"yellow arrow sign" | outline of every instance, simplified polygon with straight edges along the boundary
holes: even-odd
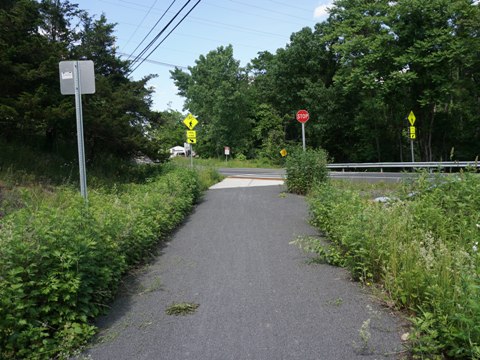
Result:
[[[187,138],[196,138],[196,131],[192,130],[187,130],[189,131],[186,131]]]
[[[190,114],[184,119],[183,123],[191,130],[193,130],[198,123],[198,120],[191,114]]]
[[[188,144],[196,144],[196,138],[188,138],[187,141]]]
[[[416,120],[416,118],[413,112],[414,111],[411,111],[408,117],[409,123],[410,121],[411,126],[413,126]]]

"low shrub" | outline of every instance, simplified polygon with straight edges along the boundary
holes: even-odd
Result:
[[[142,185],[124,185],[120,191],[103,192],[99,190],[90,191],[88,208],[76,191],[69,188],[61,188],[54,197],[46,198],[33,206],[27,203],[20,209],[4,217],[0,223],[0,358],[46,359],[67,357],[70,350],[83,342],[96,331],[91,321],[104,310],[115,294],[121,277],[129,267],[140,262],[150,255],[158,241],[175,228],[189,211],[200,194],[198,174],[187,169],[174,169]]]
[[[287,176],[286,181],[286,185],[289,192],[304,195],[315,185],[321,184],[326,181],[328,176],[327,163],[327,153],[322,149],[312,150],[311,148],[304,151],[300,148],[294,148],[287,156],[285,163],[286,172]]]
[[[316,187],[309,201],[312,223],[327,234],[336,252],[340,252],[343,258],[342,262],[351,272],[355,278],[365,283],[377,282],[400,307],[409,309],[416,314],[412,339],[414,357],[422,358],[439,355],[462,359],[480,359],[480,256],[479,250],[480,236],[480,179],[475,174],[463,174],[455,177],[442,177],[433,182],[426,177],[422,178],[411,187],[406,187],[397,200],[384,204],[377,203],[347,189],[338,189],[329,184]],[[323,256],[326,250],[316,250]]]

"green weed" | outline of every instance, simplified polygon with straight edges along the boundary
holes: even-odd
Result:
[[[186,315],[191,314],[195,312],[199,306],[199,304],[182,302],[184,303],[175,303],[171,305],[166,309],[166,313],[169,315],[175,315],[177,316],[182,315]]]
[[[331,242],[328,246],[310,241],[309,248],[331,263],[331,247],[341,260],[337,263],[348,268],[355,278],[365,283],[377,282],[397,306],[408,309],[415,314],[413,322],[415,329],[412,336],[413,354],[421,359],[430,356],[445,356],[462,359],[479,359],[480,339],[480,258],[478,247],[480,240],[480,178],[473,173],[439,177],[433,180],[428,177],[422,177],[416,182],[404,185],[395,195],[397,200],[388,204],[375,203],[367,196],[362,196],[357,189],[351,190],[344,186],[340,188],[327,184],[317,186],[309,198],[311,222],[325,233]]]
[[[77,190],[65,186],[42,192],[31,187],[22,189],[15,197],[19,204],[12,207],[2,193],[4,209],[10,209],[0,221],[0,358],[24,358],[49,359],[66,354],[86,341],[96,330],[91,324],[93,319],[105,311],[116,293],[122,277],[128,269],[151,257],[159,240],[165,238],[181,222],[200,196],[201,188],[198,174],[192,170],[167,167],[161,171],[162,175],[148,179],[142,184],[124,184],[106,191],[102,188],[92,189],[89,193],[89,207],[85,205]],[[152,283],[151,290],[158,288],[161,283]]]
[[[354,346],[360,355],[368,355],[373,353],[373,350],[370,343],[371,338],[371,334],[370,327],[371,319],[367,319],[367,320],[363,322],[361,327],[358,332],[359,338],[360,339],[359,343],[358,343],[354,341]]]
[[[328,176],[327,163],[327,155],[325,151],[321,149],[317,150],[308,149],[307,152],[300,148],[295,148],[289,153],[285,163],[287,177],[286,180],[286,185],[289,192],[303,195],[307,194],[314,185],[320,184],[326,181]]]

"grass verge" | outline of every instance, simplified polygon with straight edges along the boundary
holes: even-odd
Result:
[[[418,358],[437,358],[480,359],[480,262],[480,179],[477,174],[466,173],[432,180],[424,177],[396,192],[396,199],[388,203],[378,203],[356,190],[333,186],[330,182],[316,187],[309,198],[311,222],[327,235],[331,243],[325,246],[314,239],[300,245],[318,253],[325,261],[348,268],[354,278],[368,284],[375,282],[400,308],[409,310],[413,315],[414,332],[411,337],[413,357]]]
[[[279,165],[276,165],[267,159],[255,159],[249,160],[229,159],[226,162],[225,158],[211,158],[207,159],[199,158],[194,158],[194,165],[197,166],[219,168],[279,168]],[[176,157],[172,159],[175,163],[183,164],[185,165],[190,164],[190,158],[180,157]]]

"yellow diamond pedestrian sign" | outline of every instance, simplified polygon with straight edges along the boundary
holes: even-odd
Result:
[[[190,114],[184,119],[183,123],[191,130],[193,130],[198,123],[198,120],[191,114]]]
[[[410,121],[411,126],[413,126],[416,120],[416,118],[413,112],[414,111],[411,111],[408,117],[409,123]]]

